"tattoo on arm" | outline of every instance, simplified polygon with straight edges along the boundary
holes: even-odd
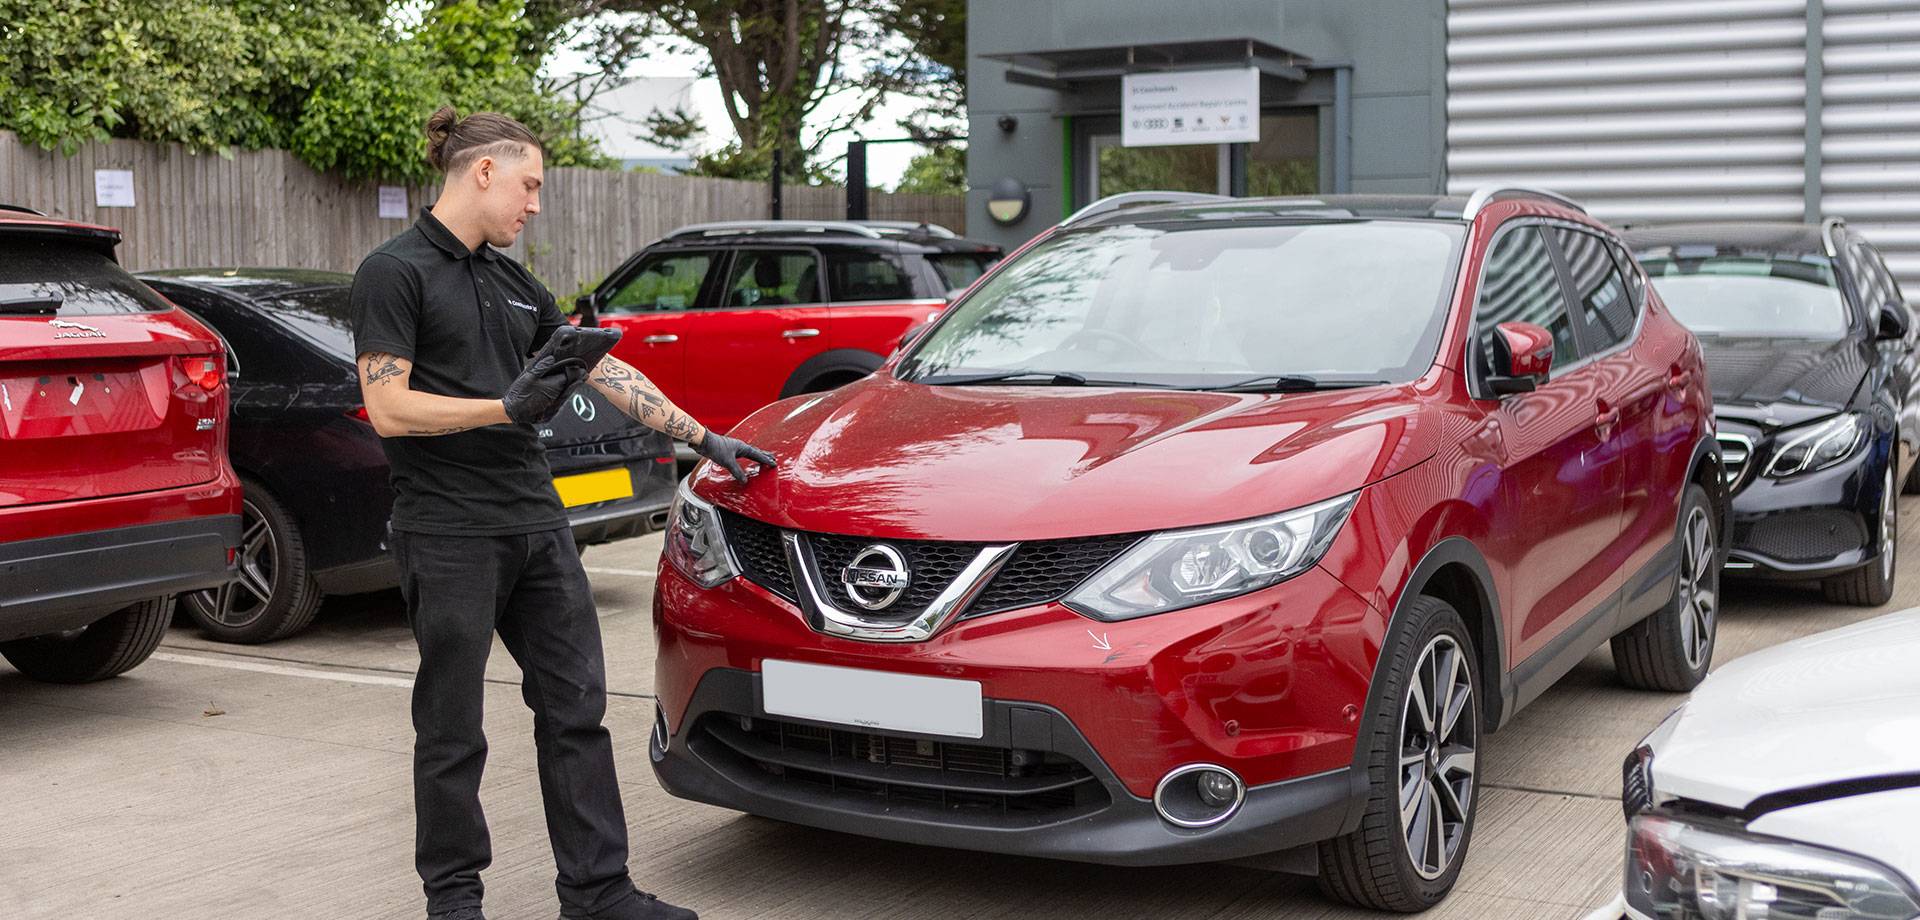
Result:
[[[367,355],[366,374],[366,385],[383,384],[387,381],[401,375],[402,371],[393,354],[374,352]]]
[[[642,374],[623,362],[609,358],[604,360],[594,369],[593,382],[615,391],[625,393],[635,388],[651,386],[651,382]]]
[[[434,429],[411,429],[406,433],[410,436],[437,436],[460,432],[468,429],[456,426]]]

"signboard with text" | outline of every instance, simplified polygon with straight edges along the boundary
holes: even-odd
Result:
[[[1125,147],[1256,142],[1259,134],[1259,71],[1254,67],[1232,69],[1128,74],[1123,76],[1122,143]]]

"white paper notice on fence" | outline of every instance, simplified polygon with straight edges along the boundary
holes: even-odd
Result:
[[[1127,147],[1169,145],[1257,142],[1259,131],[1259,71],[1254,67],[1228,69],[1125,74],[1123,80],[1122,145]]]
[[[405,219],[408,215],[406,188],[397,186],[378,186],[378,218],[383,219]]]
[[[96,207],[123,207],[130,208],[135,206],[135,194],[133,182],[133,172],[129,170],[107,169],[97,169],[93,171],[96,197]]]

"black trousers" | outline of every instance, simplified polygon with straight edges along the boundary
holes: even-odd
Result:
[[[487,748],[482,724],[484,672],[496,630],[522,671],[522,696],[533,715],[538,771],[563,916],[581,916],[630,896],[634,889],[627,872],[627,835],[609,733],[602,723],[606,708],[603,645],[590,588],[569,528],[522,535],[479,538],[394,532],[392,542],[412,630],[422,655],[413,694],[416,861],[431,914],[482,903],[481,871],[491,863],[490,837],[478,796]]]

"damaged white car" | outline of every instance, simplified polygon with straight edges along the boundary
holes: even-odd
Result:
[[[1714,673],[1627,758],[1623,772],[1623,804],[1629,823],[1623,890],[1617,902],[1592,916],[1656,920],[1908,920],[1920,916],[1920,608],[1793,641],[1731,662]]]

